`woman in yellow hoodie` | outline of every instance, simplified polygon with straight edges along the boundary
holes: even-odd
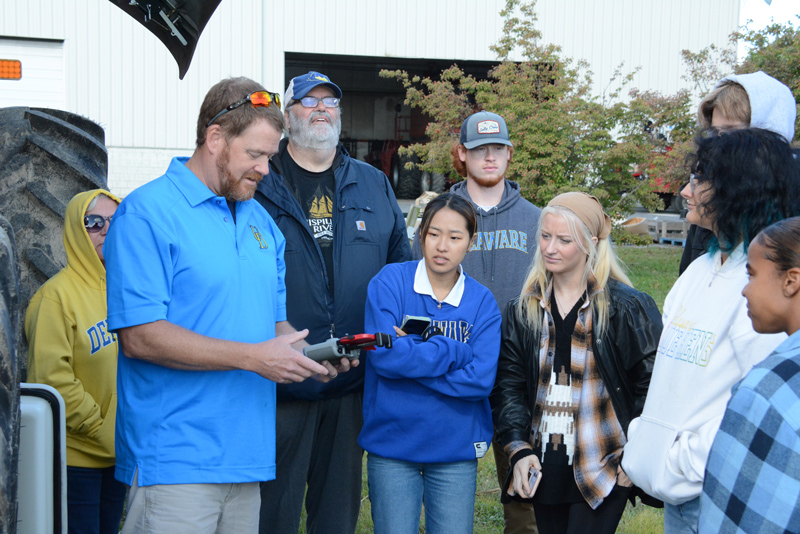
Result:
[[[67,206],[63,236],[68,265],[44,284],[31,299],[26,315],[25,330],[29,345],[28,360],[28,381],[48,384],[56,388],[65,400],[66,420],[68,533],[117,534],[127,486],[114,479],[115,450],[114,445],[116,402],[117,337],[107,330],[106,273],[102,248],[111,220],[120,200],[107,191],[98,189],[77,194]]]

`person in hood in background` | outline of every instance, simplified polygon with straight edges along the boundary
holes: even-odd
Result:
[[[120,200],[107,191],[99,189],[78,194],[68,203],[63,233],[68,265],[42,286],[34,295],[26,312],[25,331],[29,343],[28,364],[28,381],[52,385],[64,399],[67,430],[67,496],[68,530],[69,534],[114,534],[118,531],[127,487],[114,478],[115,453],[114,438],[116,407],[117,337],[107,330],[106,277],[103,247],[110,223]]]
[[[284,98],[287,135],[280,143],[277,155],[270,161],[270,172],[259,184],[254,198],[267,209],[286,239],[287,320],[310,330],[306,341],[313,345],[332,337],[364,333],[364,316],[368,282],[387,264],[411,260],[405,221],[385,175],[374,167],[351,157],[340,142],[342,90],[323,74],[312,71],[292,79]],[[361,501],[362,451],[356,440],[362,426],[362,400],[364,384],[364,366],[358,366],[328,385],[316,384],[279,385],[277,391],[277,479],[261,484],[261,533],[297,534],[305,495],[308,533],[321,532],[328,534],[352,534],[356,529]]]
[[[474,242],[462,264],[464,272],[489,289],[495,298],[501,311],[508,302],[519,295],[536,248],[535,237],[541,210],[522,197],[518,183],[505,179],[506,171],[514,152],[505,120],[495,113],[481,111],[471,115],[462,124],[459,143],[450,148],[453,167],[466,180],[453,186],[450,192],[471,201],[478,215],[478,227]],[[514,501],[504,505],[505,534],[538,533],[531,504]],[[495,438],[493,445],[499,483],[503,484],[508,465],[502,447]],[[414,240],[414,259],[422,259],[418,234]]]
[[[719,82],[715,88],[701,101],[698,111],[698,123],[701,130],[709,130],[716,134],[722,134],[733,130],[747,128],[761,128],[780,134],[790,144],[794,137],[797,106],[791,91],[787,86],[762,71],[753,73],[728,76]],[[708,243],[713,233],[708,230],[691,224],[679,268],[679,274],[683,273],[692,261],[706,252]]]

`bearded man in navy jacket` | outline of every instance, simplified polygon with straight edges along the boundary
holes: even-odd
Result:
[[[351,157],[340,142],[342,90],[325,75],[312,71],[291,80],[284,99],[287,137],[281,141],[278,154],[271,161],[269,174],[259,183],[255,198],[266,208],[286,238],[287,321],[309,330],[308,344],[320,343],[331,336],[363,333],[367,284],[384,265],[412,259],[404,219],[386,176],[375,168]],[[307,532],[354,533],[361,500],[362,451],[356,441],[362,425],[362,404],[364,369],[362,364],[327,384],[277,385],[277,479],[262,484],[261,533],[298,533],[303,497],[306,492]]]

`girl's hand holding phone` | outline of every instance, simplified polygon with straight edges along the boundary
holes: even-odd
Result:
[[[508,488],[507,493],[510,495],[519,495],[525,498],[529,498],[533,496],[541,479],[541,465],[538,457],[533,454],[522,458],[514,464],[512,485]]]

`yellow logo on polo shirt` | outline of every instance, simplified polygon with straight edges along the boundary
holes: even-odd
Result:
[[[259,232],[256,226],[250,225],[250,227],[256,240],[259,242],[260,248],[261,249],[267,249],[268,247],[267,243],[263,238]]]

